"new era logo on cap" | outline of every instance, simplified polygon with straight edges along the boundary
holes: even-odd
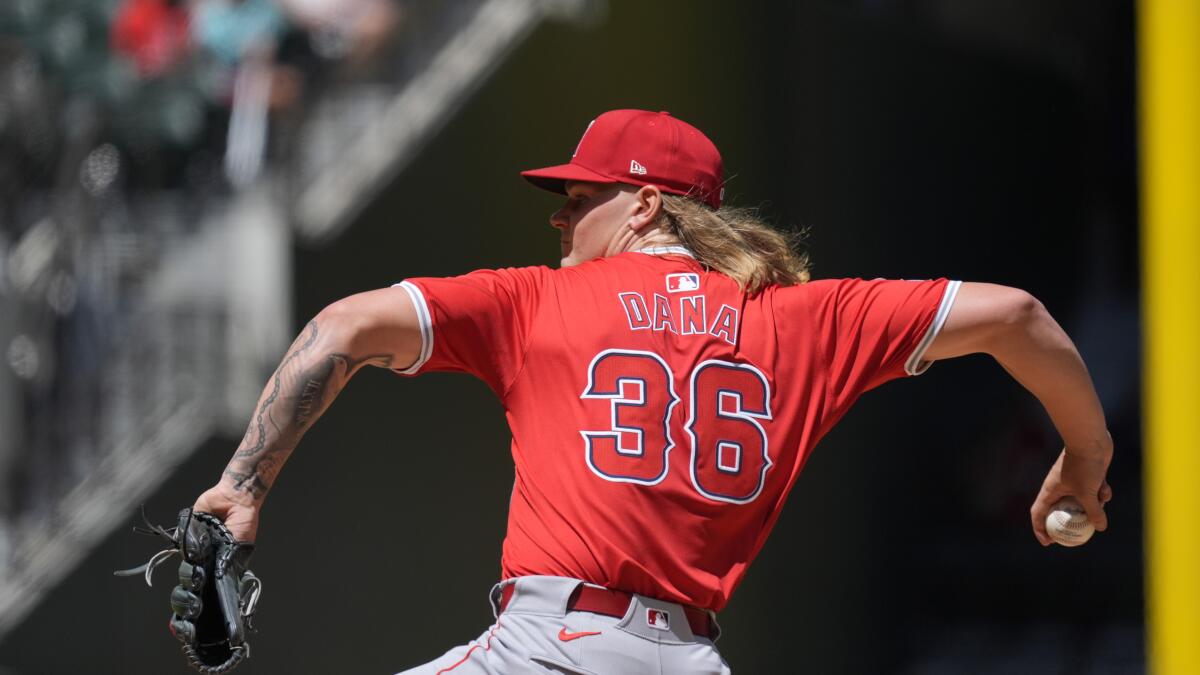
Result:
[[[700,278],[698,274],[692,273],[678,273],[667,275],[666,279],[668,292],[674,293],[679,292],[694,291],[700,288]]]
[[[639,175],[644,175],[647,173],[647,169],[642,165],[635,160],[631,160],[629,171],[630,174]]]

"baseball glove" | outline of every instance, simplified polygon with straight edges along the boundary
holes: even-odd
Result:
[[[246,566],[254,544],[237,542],[220,519],[211,514],[186,508],[180,512],[177,527],[167,529],[151,524],[142,511],[147,528],[134,527],[135,532],[156,535],[170,542],[171,547],[157,553],[145,565],[115,572],[116,576],[134,576],[143,574],[148,586],[155,568],[177,553],[182,559],[178,570],[179,584],[171,592],[170,603],[173,612],[168,624],[171,634],[181,642],[182,650],[191,666],[203,673],[218,674],[230,671],[250,654],[245,632],[253,629],[252,620],[261,591],[262,583]]]

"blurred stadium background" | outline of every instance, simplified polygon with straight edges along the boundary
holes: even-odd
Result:
[[[1039,405],[987,358],[970,357],[869,394],[816,451],[768,545],[726,613],[722,650],[737,673],[1145,673],[1135,7],[1119,0],[870,0],[727,3],[673,0],[7,0],[0,2],[0,675],[185,672],[165,624],[166,595],[109,573],[144,561],[154,544],[128,534],[139,504],[164,523],[218,477],[283,349],[308,318],[333,299],[416,275],[446,275],[483,267],[557,263],[558,242],[544,224],[557,200],[525,186],[516,171],[565,159],[590,118],[617,106],[668,110],[706,130],[723,151],[733,203],[761,206],[781,227],[806,228],[817,277],[947,277],[1020,286],[1038,295],[1076,340],[1096,379],[1116,444],[1110,531],[1080,550],[1040,549],[1029,532],[1027,511],[1058,441]],[[411,380],[363,372],[302,444],[268,502],[254,567],[266,584],[253,657],[239,673],[394,673],[474,637],[491,619],[484,595],[495,579],[512,474],[502,413],[480,382],[440,374]]]

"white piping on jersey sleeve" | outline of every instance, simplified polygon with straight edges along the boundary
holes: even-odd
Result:
[[[395,369],[402,374],[415,374],[429,359],[432,353],[434,338],[431,317],[425,298],[419,287],[407,281],[403,281],[393,286],[403,288],[409,295],[413,303],[418,318],[422,344],[418,358],[412,365],[405,369]]]
[[[945,290],[939,307],[933,322],[922,339],[905,364],[905,370],[908,375],[913,376],[922,374],[932,365],[933,361],[923,361],[923,356],[940,332],[948,316],[962,281],[950,281]]]

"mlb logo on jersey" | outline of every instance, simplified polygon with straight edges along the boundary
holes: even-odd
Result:
[[[700,286],[700,278],[698,274],[692,273],[676,273],[667,275],[666,279],[668,292],[674,293],[679,292],[688,292],[698,290]]]
[[[650,608],[647,611],[647,622],[648,626],[661,630],[669,630],[669,612],[662,610]]]

